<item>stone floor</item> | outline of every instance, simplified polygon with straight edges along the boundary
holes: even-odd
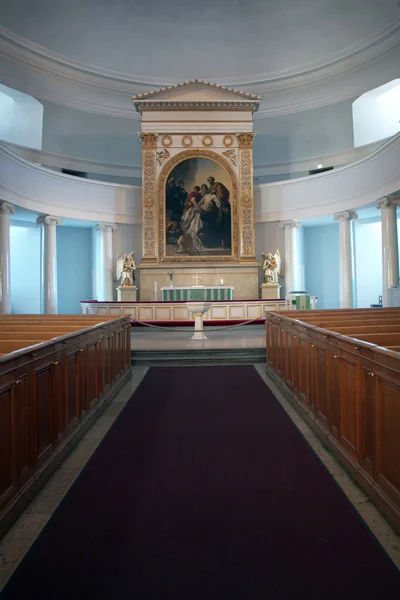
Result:
[[[203,341],[191,340],[193,333],[193,327],[172,327],[167,330],[163,328],[136,327],[131,329],[131,344],[132,350],[183,350],[187,349],[194,350],[198,349],[265,348],[265,325],[241,325],[239,326],[215,327],[205,327],[205,334],[208,339]]]
[[[30,505],[0,542],[0,591],[40,533],[107,432],[147,372],[147,367],[134,367],[131,379],[96,422]],[[262,378],[275,395],[284,409],[352,503],[393,561],[400,570],[400,538],[394,531],[366,496],[318,439],[312,431],[290,404],[286,401],[278,387],[267,376],[264,365],[256,365],[255,367]]]

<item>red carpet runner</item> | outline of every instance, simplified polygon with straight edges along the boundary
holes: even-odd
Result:
[[[370,600],[400,598],[400,575],[394,566],[251,365],[230,367],[153,368],[149,373],[3,592],[3,600],[68,600],[91,598],[98,600],[335,600],[339,599]]]

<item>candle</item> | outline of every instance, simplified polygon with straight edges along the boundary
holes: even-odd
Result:
[[[222,278],[220,284],[222,287],[224,284],[224,282]]]
[[[155,280],[154,285],[154,300],[157,301],[157,283]]]

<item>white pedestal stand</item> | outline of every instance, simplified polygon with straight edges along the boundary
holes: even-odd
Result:
[[[194,340],[206,340],[207,338],[204,333],[203,322],[203,314],[209,310],[211,303],[207,302],[203,302],[187,302],[186,306],[193,316],[195,321],[194,328],[194,334],[191,339]]]
[[[135,286],[120,286],[117,288],[117,300],[120,302],[124,302],[137,301],[137,287]]]
[[[265,283],[261,285],[262,293],[262,299],[280,299],[280,293],[281,285],[272,283]]]

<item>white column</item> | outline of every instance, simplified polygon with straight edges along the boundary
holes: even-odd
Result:
[[[100,223],[96,226],[96,230],[101,231],[100,254],[99,266],[100,274],[100,280],[98,300],[107,301],[113,301],[114,281],[114,265],[113,254],[112,233],[118,229],[117,224],[107,223]]]
[[[37,223],[43,225],[43,290],[44,304],[43,308],[45,314],[56,314],[58,310],[57,270],[56,226],[61,224],[61,219],[55,216],[48,215],[37,218]]]
[[[352,221],[358,218],[357,213],[350,211],[344,211],[334,214],[334,220],[339,222],[339,278],[340,300],[340,308],[353,308],[352,284],[353,278],[353,255],[352,232]]]
[[[304,286],[303,267],[300,260],[301,254],[300,222],[296,220],[281,221],[278,226],[285,232],[285,264],[284,268],[285,288],[285,294],[286,296],[292,291],[304,290]]]
[[[0,207],[0,295],[0,313],[11,313],[10,266],[10,214],[15,214],[15,208],[10,204],[6,202],[1,202]]]
[[[400,202],[400,198],[389,196],[377,200],[377,208],[381,210],[382,234],[382,279],[383,287],[382,294],[383,306],[385,307],[389,305],[388,296],[388,291],[391,287],[399,284],[399,266],[398,243],[397,220],[397,206]]]

